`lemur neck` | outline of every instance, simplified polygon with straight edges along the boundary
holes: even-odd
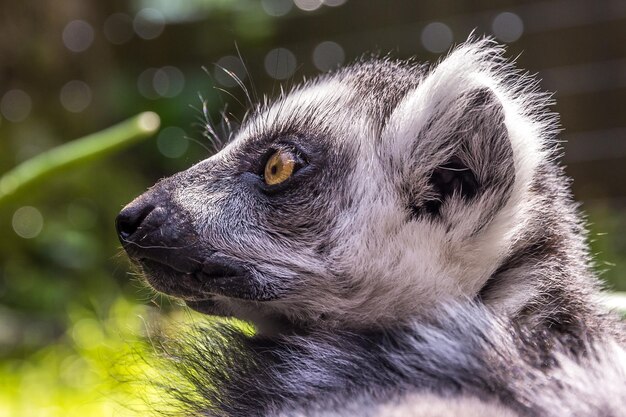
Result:
[[[532,212],[532,220],[510,253],[480,291],[479,298],[490,307],[534,328],[543,328],[553,331],[578,334],[589,331],[581,328],[600,321],[602,314],[598,304],[599,281],[590,266],[590,258],[583,226],[576,208],[564,183],[560,169],[548,165],[543,167],[531,189],[538,201]]]

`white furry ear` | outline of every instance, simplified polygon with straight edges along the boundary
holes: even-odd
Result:
[[[417,133],[410,159],[405,166],[409,193],[407,197],[410,209],[415,216],[441,216],[448,219],[466,205],[473,201],[480,201],[483,214],[477,227],[485,223],[504,203],[509,194],[515,175],[512,149],[504,120],[502,105],[493,92],[486,87],[464,91],[447,105],[435,110],[425,126]]]
[[[404,185],[400,185],[411,213],[417,217],[434,214],[446,219],[446,223],[452,228],[462,223],[464,236],[472,235],[487,224],[512,198],[521,203],[537,167],[546,156],[545,138],[551,133],[548,129],[552,127],[544,111],[545,97],[536,94],[534,81],[520,74],[501,56],[503,51],[488,40],[468,41],[460,46],[429,72],[412,92],[408,93],[392,114],[383,133],[383,140],[391,143],[389,159],[394,170],[403,173]],[[457,226],[456,233],[462,233]]]
[[[443,277],[449,277],[447,290],[475,294],[498,267],[527,229],[537,202],[535,176],[550,155],[552,139],[556,130],[556,119],[546,110],[549,97],[537,91],[537,81],[521,73],[503,58],[503,50],[487,39],[477,41],[471,40],[458,47],[423,77],[418,85],[396,106],[383,130],[381,139],[385,145],[379,155],[394,174],[391,181],[400,202],[405,204],[404,246],[413,246],[418,259],[445,259],[442,263],[431,262],[423,275],[433,277],[433,288],[444,288]]]

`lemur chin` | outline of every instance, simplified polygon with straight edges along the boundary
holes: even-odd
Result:
[[[253,109],[227,146],[213,156],[160,182],[123,209],[116,225],[123,245],[155,290],[182,299],[190,307],[206,314],[236,317],[256,324],[257,336],[246,336],[223,324],[177,351],[201,399],[189,409],[199,415],[320,415],[434,415],[431,410],[469,410],[486,415],[618,415],[626,404],[626,356],[616,340],[621,339],[619,325],[598,303],[599,282],[592,270],[583,226],[569,190],[569,182],[556,162],[558,117],[547,109],[551,96],[538,90],[537,82],[504,59],[502,49],[489,40],[469,40],[433,66],[383,59],[367,59],[304,83]]]

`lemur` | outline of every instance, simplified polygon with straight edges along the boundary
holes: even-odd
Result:
[[[620,323],[599,304],[599,281],[592,270],[583,224],[569,190],[569,182],[558,163],[558,117],[549,111],[550,96],[540,91],[536,80],[515,68],[491,39],[468,40],[432,66],[373,57],[302,83],[272,102],[266,100],[251,111],[230,142],[220,152],[182,172],[162,180],[123,209],[115,222],[123,246],[155,290],[182,299],[190,308],[206,314],[239,318],[255,324],[257,334],[250,336],[227,324],[215,325],[188,344],[169,342],[170,353],[193,389],[184,402],[188,414],[216,416],[393,416],[464,415],[620,415],[626,407],[626,363]]]

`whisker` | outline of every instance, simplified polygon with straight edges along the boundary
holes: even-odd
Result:
[[[237,54],[243,66],[246,73],[247,78],[250,82],[252,93],[252,97],[254,98],[254,102],[257,103],[259,101],[257,92],[253,78],[244,60],[240,50],[236,41],[235,42],[235,48],[237,52]],[[255,107],[254,106],[251,102],[251,107]]]
[[[217,151],[216,149],[212,149],[207,146],[199,140],[198,139],[187,136],[184,136],[184,138],[199,145],[200,146],[204,149],[210,154],[211,154]]]
[[[197,111],[200,113],[200,120],[202,124],[202,135],[210,141],[215,153],[222,149],[224,142],[223,138],[219,135],[210,115],[208,107],[208,101],[203,97],[201,93],[197,93],[203,109]],[[202,69],[212,81],[213,88],[216,89],[215,85],[216,83],[214,78],[209,70],[205,66],[201,66]],[[223,105],[226,105],[220,93],[218,95]]]
[[[199,114],[198,119],[202,124],[203,130],[203,136],[210,140],[215,148],[221,147],[222,140],[217,133],[213,122],[210,116],[208,109],[208,101],[203,97],[201,93],[198,93],[198,96],[201,102],[202,106],[201,110],[196,108],[192,105],[189,106]],[[216,147],[216,143],[220,145]]]
[[[246,106],[233,94],[227,90],[223,88],[215,86],[213,88],[216,90],[220,91],[232,97],[242,108]]]
[[[247,88],[240,78],[233,72],[222,66],[216,63],[214,65],[218,68],[219,68],[223,71],[230,77],[234,80],[237,85],[242,89],[247,99],[249,105],[254,105],[254,104]],[[242,103],[242,107],[246,107],[243,105]]]
[[[185,249],[191,247],[197,243],[197,240],[189,244],[190,245],[171,247],[172,246],[146,245],[142,245],[136,242],[133,242],[126,239],[123,239],[124,243],[134,246],[141,249],[165,249],[172,250]]]
[[[221,113],[222,119],[224,123],[222,124],[224,136],[225,137],[229,140],[231,139],[232,133],[233,131],[230,119],[227,114],[227,107],[225,107],[223,111]]]

